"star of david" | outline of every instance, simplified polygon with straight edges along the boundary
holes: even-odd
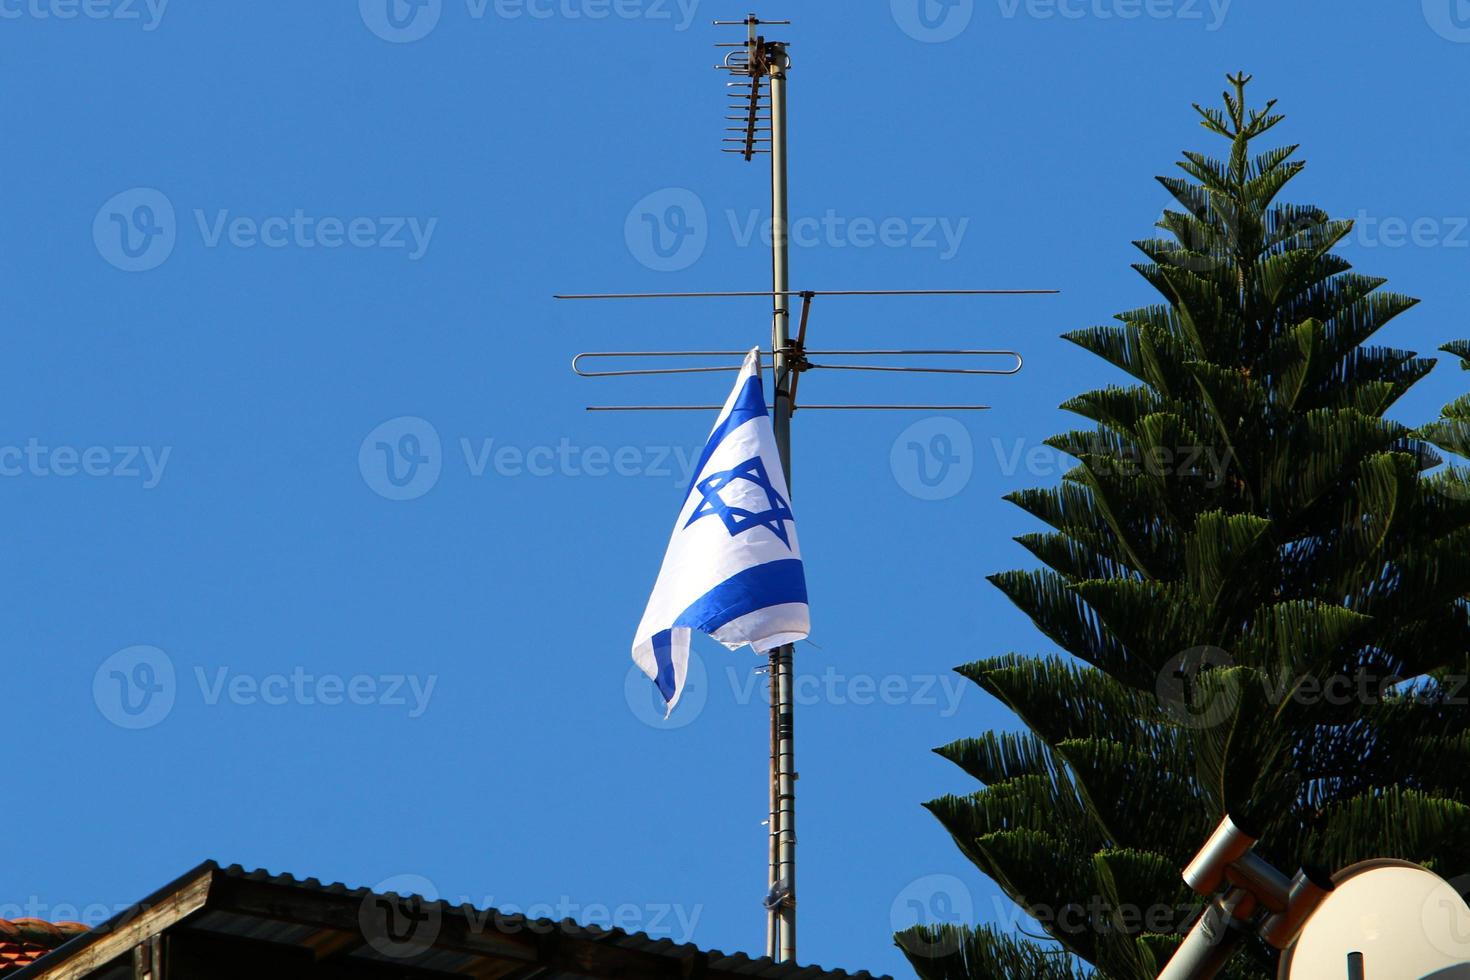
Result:
[[[699,519],[717,514],[732,538],[757,527],[766,527],[789,548],[791,547],[785,522],[794,519],[788,504],[772,484],[761,458],[756,456],[727,471],[713,473],[697,484],[694,489],[704,498],[686,524],[686,528]],[[720,490],[738,480],[748,481],[764,492],[768,509],[757,512],[729,505],[720,495]]]

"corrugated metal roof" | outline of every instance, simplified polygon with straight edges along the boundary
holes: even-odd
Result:
[[[398,896],[423,902],[426,909],[437,909],[440,914],[465,914],[475,921],[503,923],[504,931],[524,931],[543,934],[571,930],[621,948],[671,957],[685,957],[704,953],[710,969],[772,980],[893,980],[887,977],[876,977],[867,971],[855,973],[794,964],[779,964],[768,958],[754,958],[740,952],[728,954],[717,950],[704,951],[694,944],[680,944],[668,939],[651,937],[646,934],[581,924],[572,919],[556,920],[501,913],[494,909],[480,909],[468,904],[454,906],[444,901],[430,902],[417,895]],[[227,876],[343,896],[359,900],[376,894],[366,887],[351,888],[341,883],[324,883],[315,878],[297,879],[289,874],[273,874],[264,870],[247,870],[238,864],[220,869]],[[374,957],[370,948],[365,955]],[[442,969],[437,965],[427,968]]]
[[[124,926],[137,922],[144,910],[167,908],[185,890],[197,896],[192,905],[181,906],[177,918],[157,927],[293,947],[330,948],[335,956],[392,964],[408,969],[460,974],[490,967],[496,977],[571,980],[596,974],[594,961],[617,960],[622,971],[659,968],[659,973],[676,967],[696,973],[777,980],[882,980],[865,971],[856,973],[790,964],[699,947],[626,930],[507,913],[364,888],[207,862],[40,963],[14,976],[14,980],[46,977],[49,968],[85,948],[94,935],[98,943],[110,935],[116,944]],[[411,909],[417,921],[433,923],[422,937],[412,924],[407,940],[392,935],[393,925],[369,921],[379,906],[397,922],[397,909]]]

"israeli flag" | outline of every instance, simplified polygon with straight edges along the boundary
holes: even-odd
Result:
[[[632,660],[655,682],[671,713],[684,689],[692,630],[708,634],[732,650],[748,643],[758,654],[807,637],[810,627],[804,571],[785,477],[763,391],[759,348],[750,351],[697,463],[655,585],[633,643]]]

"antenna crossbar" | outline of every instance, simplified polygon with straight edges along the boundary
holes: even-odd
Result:
[[[776,353],[784,353],[796,361],[795,371],[818,369],[983,376],[1009,376],[1019,373],[1025,364],[1020,352],[1001,349],[902,349],[803,350],[794,345],[781,352],[763,351],[762,369],[772,366]],[[589,359],[713,357],[743,358],[743,351],[610,351],[606,352],[584,352],[573,357],[572,368],[577,375],[584,378],[671,375],[739,371],[739,362],[727,365],[662,368],[643,367],[617,370],[586,370],[580,364]],[[1013,359],[1014,365],[1004,368],[969,368],[896,365],[822,364],[809,361],[813,357],[844,357],[867,356],[881,357],[938,356],[1000,357]]]
[[[919,404],[901,405],[871,404],[832,404],[828,405],[803,405],[802,410],[827,411],[922,411],[937,412],[960,411],[991,411],[992,405],[942,404],[924,405]],[[723,407],[718,405],[667,405],[663,406],[586,406],[586,412],[639,412],[718,411]],[[768,405],[768,410],[774,410],[774,406]]]
[[[678,292],[569,294],[554,294],[553,300],[604,300],[694,298],[769,298],[775,296],[826,296],[849,297],[919,296],[1057,295],[1061,292],[1054,289],[907,289],[903,290],[819,290]]]

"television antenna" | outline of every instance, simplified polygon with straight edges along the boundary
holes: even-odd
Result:
[[[799,404],[797,397],[801,375],[813,370],[988,376],[1012,376],[1024,368],[1022,354],[1012,350],[809,350],[806,345],[813,307],[817,298],[1031,296],[1057,293],[1048,289],[1003,289],[793,290],[789,272],[789,234],[787,81],[791,65],[788,42],[766,38],[761,28],[790,25],[790,21],[764,21],[752,14],[739,21],[713,21],[716,27],[745,27],[745,40],[716,44],[727,52],[717,69],[730,75],[723,151],[748,161],[768,155],[771,169],[772,275],[770,290],[706,292],[560,294],[558,300],[612,301],[769,299],[772,304],[771,343],[763,353],[762,367],[772,369],[772,422],[782,466],[791,483],[790,422],[799,408],[814,411],[979,411],[990,407],[982,404]],[[779,962],[794,962],[796,953],[796,869],[793,646],[785,645],[769,652],[770,718],[769,861],[764,906],[767,913],[767,955]],[[596,378],[692,374],[739,369],[744,351],[605,351],[577,354],[572,369],[581,377]],[[588,405],[589,412],[718,411],[719,405]],[[903,360],[916,357],[984,359],[967,361],[968,367],[915,365]],[[673,358],[730,358],[717,365],[671,366]],[[583,361],[622,362],[620,370],[584,369]],[[797,298],[801,301],[797,331],[791,335],[791,308]],[[885,363],[850,363],[850,358],[877,359]]]

